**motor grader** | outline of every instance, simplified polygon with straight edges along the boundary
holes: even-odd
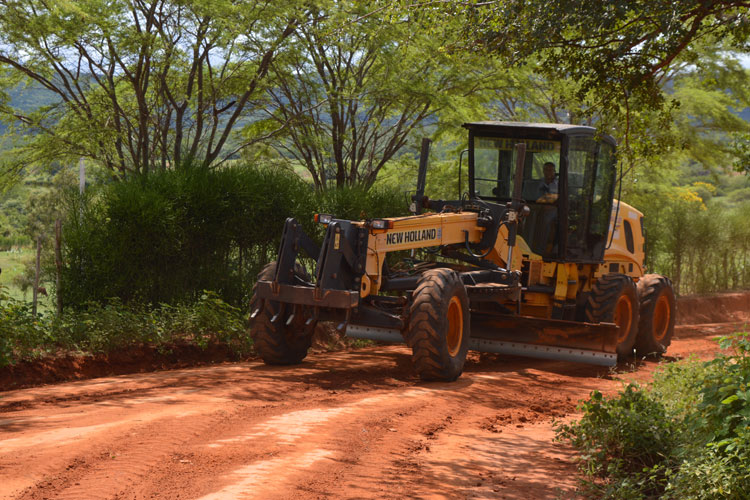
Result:
[[[266,266],[259,275],[251,303],[251,334],[260,357],[268,364],[296,364],[305,357],[317,322],[332,321],[346,336],[390,342],[404,342],[411,348],[414,366],[422,380],[455,380],[462,372],[468,350],[612,365],[632,354],[665,353],[674,330],[675,298],[669,278],[646,273],[643,214],[613,197],[618,180],[615,139],[587,126],[506,122],[464,123],[468,133],[468,191],[458,200],[433,200],[424,194],[430,141],[423,140],[416,190],[409,216],[355,221],[337,219],[334,214],[315,214],[315,221],[326,226],[322,245],[316,244],[293,217],[285,222],[277,260]],[[313,276],[299,263],[301,253],[316,262]]]

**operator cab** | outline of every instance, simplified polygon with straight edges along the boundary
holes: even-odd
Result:
[[[546,260],[559,260],[571,262],[602,262],[606,245],[615,181],[615,139],[606,135],[597,135],[595,128],[574,125],[512,122],[476,122],[463,124],[469,131],[469,197],[504,205],[511,200],[514,182],[516,161],[514,145],[520,142],[526,143],[522,190],[522,198],[531,210],[520,227],[520,234],[534,253],[541,255]]]

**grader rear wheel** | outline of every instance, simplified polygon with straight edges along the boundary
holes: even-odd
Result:
[[[422,380],[452,381],[457,379],[462,372],[468,350],[470,333],[470,322],[467,292],[458,274],[450,269],[441,268],[427,271],[423,273],[414,292],[410,310],[409,332],[407,338],[413,353],[412,358],[417,372]]]
[[[251,301],[251,311],[253,311],[260,305],[260,311],[252,321],[250,334],[254,342],[255,348],[265,363],[271,365],[288,365],[300,363],[306,356],[312,341],[312,335],[305,333],[305,318],[298,314],[293,318],[292,324],[286,325],[294,306],[287,304],[281,304],[277,302],[266,300],[262,304],[257,304],[258,300],[254,292]],[[258,276],[258,280],[273,280],[276,268],[276,262],[272,262],[265,266]],[[305,270],[300,265],[296,263],[294,271],[297,276],[308,279]]]
[[[655,354],[663,354],[671,343],[675,322],[675,297],[671,281],[666,276],[651,274],[642,277],[637,286],[640,304],[640,315],[639,330],[635,345],[637,353],[644,356]]]
[[[636,286],[630,277],[622,274],[607,274],[598,280],[592,288],[585,311],[587,320],[594,323],[605,322],[612,322],[619,326],[616,349],[619,360],[626,359],[632,352],[638,331],[639,309]]]

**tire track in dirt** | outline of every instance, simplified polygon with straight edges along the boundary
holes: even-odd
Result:
[[[367,397],[343,395],[340,401],[332,401],[325,407],[290,411],[241,428],[236,426],[207,442],[198,444],[189,450],[190,461],[196,470],[193,481],[201,484],[206,493],[201,498],[272,498],[280,495],[279,486],[286,483],[295,484],[294,478],[304,476],[313,465],[323,462],[322,469],[328,469],[356,459],[356,453],[347,452],[353,441],[357,450],[364,442],[377,441],[383,434],[393,432],[386,427],[390,415],[397,410],[408,416],[421,408],[431,396],[429,389],[417,388],[400,391],[397,395],[386,393],[375,394]],[[263,449],[266,455],[260,456],[247,450]],[[210,477],[202,477],[201,470],[210,469]],[[154,482],[159,483],[161,479],[155,478]]]

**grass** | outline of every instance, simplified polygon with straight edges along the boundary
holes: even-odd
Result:
[[[18,276],[22,275],[27,263],[33,261],[34,257],[34,250],[31,248],[21,248],[0,252],[0,269],[2,269],[2,273],[0,273],[0,286],[6,287],[11,296],[16,299],[20,300],[24,298],[21,289],[14,283],[14,279]]]
[[[8,295],[15,300],[26,302],[31,302],[32,298],[32,290],[28,289],[25,294],[15,282],[15,279],[23,274],[27,264],[33,262],[35,255],[35,249],[28,247],[21,247],[6,251],[0,251],[0,268],[2,271],[0,274],[0,287],[4,287]],[[38,310],[43,311],[50,310],[54,307],[50,297],[39,296]],[[46,286],[46,283],[40,283],[41,286]]]

